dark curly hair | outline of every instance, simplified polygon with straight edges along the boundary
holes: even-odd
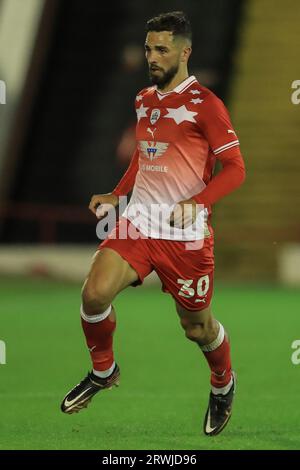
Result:
[[[172,32],[174,37],[179,36],[183,37],[187,39],[192,43],[192,32],[190,23],[184,12],[180,11],[175,11],[159,14],[158,16],[154,17],[147,21],[146,26],[146,33],[154,31],[158,32],[163,31],[168,31]]]

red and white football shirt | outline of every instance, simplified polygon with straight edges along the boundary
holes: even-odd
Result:
[[[216,158],[230,159],[240,154],[238,139],[230,121],[228,113],[222,101],[206,88],[200,85],[194,76],[190,76],[170,92],[160,93],[155,86],[144,89],[137,96],[135,101],[137,117],[136,131],[138,167],[131,199],[123,215],[132,221],[146,237],[189,241],[203,238],[203,234],[193,226],[183,229],[174,228],[171,234],[168,218],[176,203],[199,194],[201,203],[201,193],[211,180]],[[196,227],[199,227],[210,211],[210,206],[198,215]],[[150,209],[163,205],[163,214],[157,215],[156,210]],[[136,217],[136,210],[140,214]]]

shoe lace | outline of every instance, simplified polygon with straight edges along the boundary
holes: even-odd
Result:
[[[81,388],[82,385],[84,385],[87,379],[90,379],[90,374],[91,376],[90,372],[88,372],[86,377],[84,377],[84,379],[74,387],[74,391],[76,391]]]
[[[216,395],[212,394],[211,397],[211,411],[215,413],[224,413],[226,410],[228,406],[228,401],[226,397],[222,395]]]

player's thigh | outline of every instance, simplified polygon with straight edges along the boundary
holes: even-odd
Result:
[[[114,297],[119,292],[138,280],[139,278],[137,273],[123,257],[114,250],[110,248],[101,248],[95,253],[89,274],[88,274],[85,287],[108,296]]]
[[[198,311],[194,310],[189,310],[185,308],[177,301],[175,301],[176,309],[178,315],[181,323],[183,327],[190,325],[205,325],[211,322],[213,318],[212,313],[211,307],[209,306]]]

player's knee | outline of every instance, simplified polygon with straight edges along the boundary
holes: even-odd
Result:
[[[83,308],[85,312],[89,315],[97,315],[106,309],[108,305],[112,302],[113,298],[112,289],[110,284],[105,281],[101,282],[101,279],[97,279],[97,283],[92,280],[87,280],[83,287],[82,294],[82,298]]]
[[[185,331],[186,337],[190,340],[199,343],[205,343],[209,340],[215,335],[214,326],[213,322],[209,321],[202,322],[196,323],[192,323],[185,319],[181,319],[181,324]]]
[[[194,324],[192,325],[188,325],[185,329],[185,334],[188,340],[195,342],[201,342],[205,339],[206,335],[204,325],[200,324]]]

